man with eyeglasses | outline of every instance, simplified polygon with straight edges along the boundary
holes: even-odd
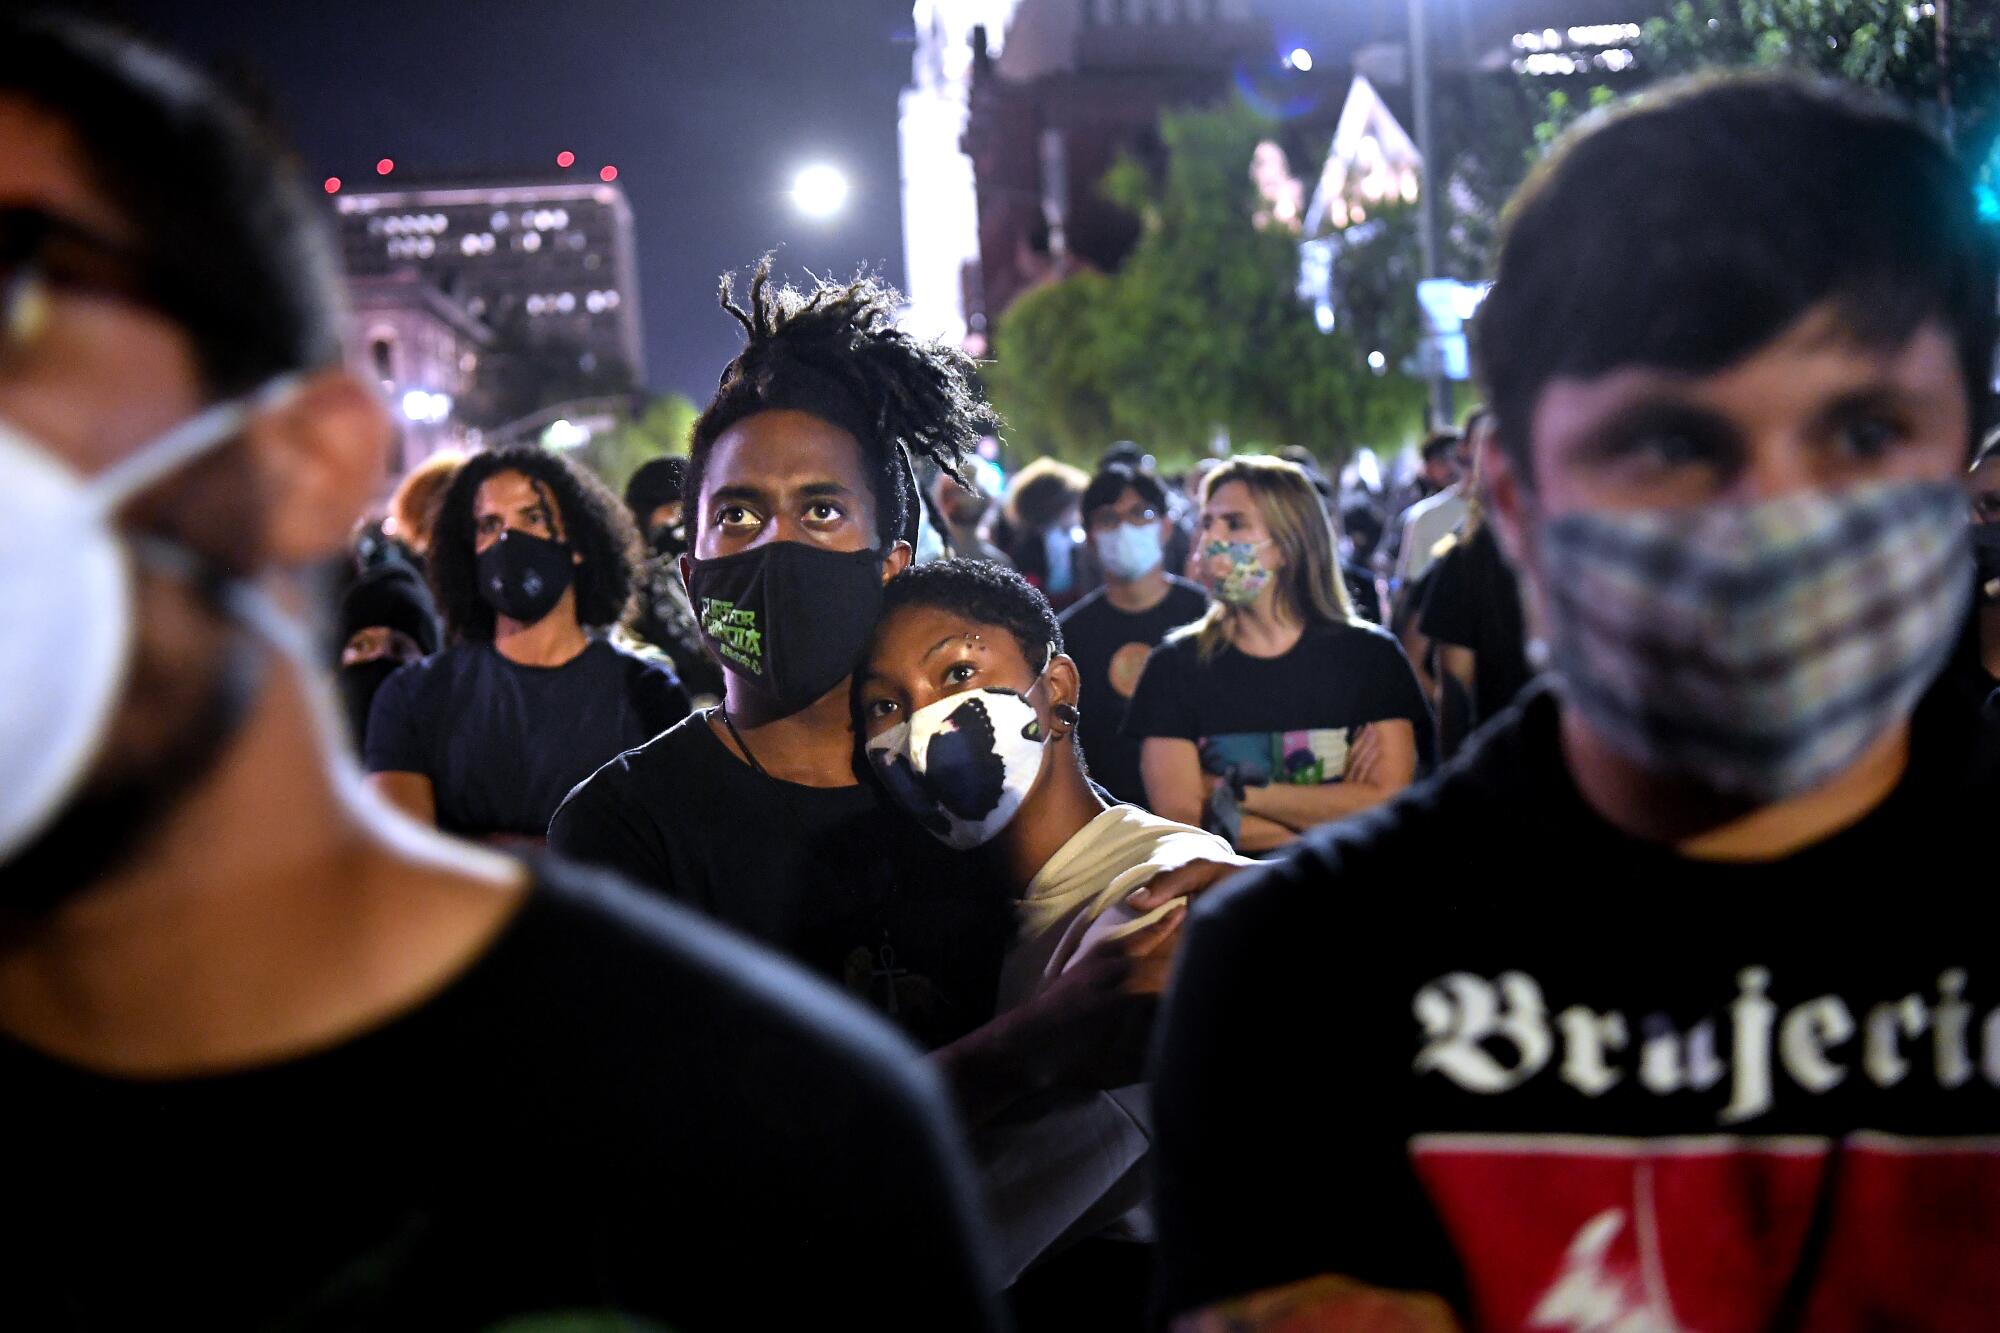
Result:
[[[1195,583],[1167,572],[1166,550],[1173,526],[1164,489],[1155,476],[1118,462],[1104,466],[1086,488],[1081,507],[1089,539],[1105,578],[1104,585],[1067,610],[1060,618],[1066,645],[1077,665],[1081,682],[1079,737],[1093,778],[1120,801],[1144,806],[1146,795],[1139,767],[1139,741],[1121,734],[1121,721],[1149,652],[1173,629],[1199,618],[1207,607],[1206,593]]]
[[[880,1327],[990,1327],[996,1322],[963,1165],[934,1079],[884,1025],[773,956],[607,877],[542,857],[529,864],[438,835],[371,799],[346,749],[311,608],[316,580],[380,482],[392,427],[373,387],[341,369],[338,290],[317,209],[256,125],[191,68],[94,26],[0,17],[0,335],[0,606],[0,1059],[7,1131],[6,1325],[21,1328],[471,1329],[555,1322],[695,1329],[817,1326],[829,1310],[864,1310]]]

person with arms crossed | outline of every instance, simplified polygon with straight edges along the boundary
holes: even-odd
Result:
[[[1197,906],[1169,998],[1155,1078],[1165,1309],[1176,1314],[1326,1275],[1282,1303],[1328,1324],[1427,1292],[1477,1328],[1958,1329],[1987,1326],[2000,1302],[2000,1086],[1987,894],[1949,868],[1984,860],[1984,826],[2000,797],[1993,732],[1941,673],[1963,626],[1973,583],[1963,478],[1993,360],[1995,253],[1962,167],[1903,113],[1853,89],[1761,75],[1662,86],[1575,127],[1513,200],[1475,344],[1498,431],[1482,459],[1496,532],[1517,570],[1551,681],[1486,729],[1444,775],[1361,824],[1325,829]],[[1367,939],[1368,957],[1328,969],[1327,940]]]
[[[392,427],[372,387],[341,370],[339,291],[317,207],[284,168],[285,155],[192,68],[98,27],[6,16],[0,25],[0,475],[11,505],[0,557],[12,618],[0,665],[0,1065],[8,1125],[24,1144],[7,1173],[7,1322],[22,1328],[488,1328],[519,1316],[595,1310],[686,1330],[811,1325],[829,1309],[864,1309],[890,1326],[994,1326],[967,1172],[934,1079],[893,1033],[774,958],[615,883],[545,859],[528,866],[416,826],[373,799],[347,754],[320,640],[303,610],[382,474]],[[784,1283],[768,1282],[772,1251],[786,1255]]]
[[[1410,667],[1390,635],[1352,615],[1337,565],[1333,534],[1316,489],[1302,468],[1277,458],[1251,456],[1232,459],[1210,473],[1205,485],[1197,561],[1214,601],[1204,618],[1170,635],[1149,657],[1125,717],[1125,733],[1141,740],[1141,767],[1151,809],[1167,818],[1223,832],[1240,852],[1267,852],[1282,846],[1306,829],[1380,805],[1409,783],[1431,751],[1433,723]]]

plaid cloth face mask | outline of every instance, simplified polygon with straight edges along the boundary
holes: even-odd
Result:
[[[1879,483],[1839,493],[1808,492],[1754,504],[1626,513],[1575,513],[1548,521],[1537,540],[1546,596],[1548,662],[1563,695],[1609,742],[1651,769],[1693,775],[1715,789],[1770,803],[1809,790],[1849,765],[1910,710],[1950,656],[1973,585],[1963,492],[1952,483]]]

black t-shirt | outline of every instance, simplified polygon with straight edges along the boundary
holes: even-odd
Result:
[[[1386,618],[1378,584],[1373,574],[1363,565],[1347,560],[1341,560],[1341,576],[1355,613],[1374,624],[1383,624]]]
[[[1102,588],[1087,596],[1061,615],[1065,651],[1077,662],[1081,683],[1077,733],[1092,777],[1118,800],[1143,805],[1147,803],[1139,766],[1139,741],[1121,733],[1126,708],[1151,650],[1173,629],[1198,619],[1208,609],[1207,593],[1191,581],[1169,575],[1169,589],[1161,602],[1144,612],[1128,613],[1111,604]]]
[[[1525,654],[1526,633],[1519,591],[1490,525],[1482,525],[1472,537],[1458,542],[1438,560],[1420,614],[1420,632],[1433,641],[1468,648],[1475,654],[1474,713],[1472,722],[1475,727],[1500,714],[1534,676]]]
[[[1996,738],[1950,690],[1936,690],[1919,711],[1906,778],[1875,812],[1823,842],[1770,864],[1698,863],[1620,834],[1585,805],[1559,754],[1555,697],[1534,689],[1442,775],[1365,819],[1309,833],[1290,854],[1211,893],[1195,908],[1164,1021],[1154,1093],[1165,1304],[1172,1311],[1330,1271],[1386,1287],[1445,1293],[1471,1328],[1584,1327],[1675,1327],[1709,1329],[1987,1328],[2000,1302],[2000,1016],[2000,965],[1992,961],[1990,820],[2000,801]]]
[[[1367,723],[1399,718],[1413,723],[1421,773],[1434,753],[1433,721],[1411,668],[1395,638],[1377,627],[1313,622],[1291,650],[1277,658],[1256,658],[1225,644],[1207,663],[1200,662],[1193,634],[1165,642],[1151,654],[1126,714],[1124,730],[1131,737],[1177,737],[1197,742],[1205,774],[1233,774],[1249,786],[1278,781],[1305,785],[1342,781],[1349,746]]]
[[[991,1326],[965,1163],[937,1081],[902,1039],[805,976],[684,911],[594,874],[547,860],[526,903],[487,952],[431,999],[375,1029],[314,1054],[236,1073],[142,1081],[88,1073],[0,1038],[0,1079],[13,1149],[7,1169],[5,1324],[22,1329],[486,1329],[526,1313],[635,1311],[648,1329]]]
[[[1981,641],[1981,620],[1990,605],[1983,597],[1976,595],[1952,657],[1947,667],[1944,679],[1961,692],[1962,696],[1978,706],[1987,721],[2000,724],[2000,682],[1985,667]]]
[[[581,654],[557,668],[525,666],[506,659],[488,642],[462,642],[393,675],[379,690],[371,712],[364,754],[369,772],[417,772],[432,779],[439,828],[470,836],[501,834],[540,837],[565,794],[610,758],[659,734],[688,713],[687,697],[669,669],[594,638]]]
[[[619,755],[577,788],[561,806],[549,828],[550,846],[577,861],[612,868],[635,884],[687,903],[779,951],[890,1017],[928,1048],[948,1042],[991,1019],[997,999],[998,969],[1014,923],[1005,887],[981,875],[978,860],[952,852],[909,817],[871,780],[840,788],[816,788],[772,779],[734,757],[701,712],[641,748]]]

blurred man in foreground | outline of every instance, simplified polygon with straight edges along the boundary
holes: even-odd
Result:
[[[1982,863],[1995,800],[1994,739],[1960,689],[1930,689],[1954,648],[1973,583],[1962,481],[1991,372],[1995,263],[1963,173],[1940,144],[1883,105],[1822,86],[1759,77],[1665,88],[1579,129],[1515,199],[1477,345],[1499,437],[1486,456],[1495,528],[1517,569],[1555,689],[1529,693],[1443,775],[1368,821],[1310,835],[1288,861],[1253,870],[1197,907],[1169,1001],[1156,1084],[1165,1306],[1177,1313],[1299,1282],[1187,1326],[1440,1327],[1523,1329],[1975,1328],[2000,1308],[2000,1027],[1983,888],[1955,867]],[[1329,969],[1328,940],[1367,941]]]
[[[886,1326],[987,1326],[989,1279],[973,1254],[962,1169],[932,1079],[883,1027],[790,969],[675,910],[549,860],[528,867],[442,838],[372,805],[342,750],[297,571],[334,554],[380,473],[389,423],[368,389],[340,370],[330,272],[308,203],[243,116],[183,66],[95,30],[0,22],[0,462],[10,516],[0,548],[11,622],[0,657],[0,1082],[17,1148],[7,1166],[8,1323],[21,1327],[483,1328],[533,1312],[629,1311],[674,1329],[811,1326],[828,1309],[864,1309]]]

